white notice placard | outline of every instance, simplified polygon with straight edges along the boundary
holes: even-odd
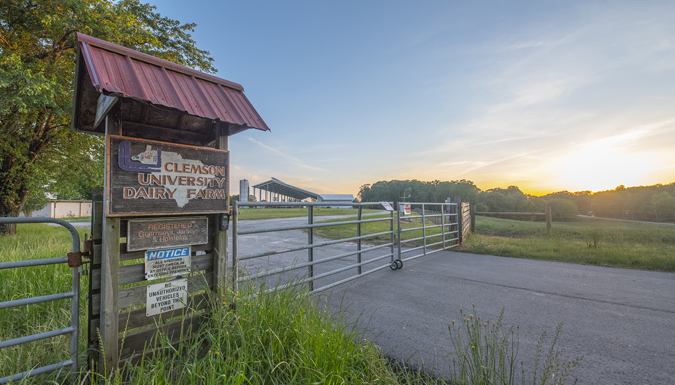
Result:
[[[385,208],[383,209],[390,211],[394,211],[394,210],[390,203],[382,201],[382,202],[379,203]]]
[[[183,308],[187,300],[187,279],[180,279],[147,286],[146,307],[146,316],[148,317],[159,314]]]
[[[167,249],[149,250],[145,252],[145,278],[149,280],[187,274],[191,272],[191,246],[180,247]]]

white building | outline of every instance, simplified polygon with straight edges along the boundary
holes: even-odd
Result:
[[[322,194],[318,200],[320,202],[324,202],[328,204],[327,206],[321,206],[319,207],[336,208],[350,208],[349,206],[337,205],[338,204],[346,204],[353,203],[354,199],[354,194]]]
[[[31,217],[49,217],[53,218],[76,217],[80,217],[91,216],[92,202],[87,200],[51,200],[46,206],[39,210],[33,211]],[[22,212],[19,217],[25,216]]]

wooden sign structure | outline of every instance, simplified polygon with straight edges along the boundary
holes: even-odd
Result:
[[[160,332],[175,347],[197,330],[212,306],[222,304],[220,296],[227,289],[227,232],[219,227],[229,210],[229,168],[228,137],[251,128],[266,131],[270,130],[245,96],[240,85],[82,34],[77,34],[77,60],[73,114],[73,129],[84,132],[105,135],[106,161],[104,188],[94,192],[92,216],[92,256],[90,282],[88,335],[91,354],[89,361],[97,372],[107,376],[124,363],[138,361],[143,352],[152,356]]]

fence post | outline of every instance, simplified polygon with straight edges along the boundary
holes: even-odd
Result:
[[[237,200],[233,204],[232,231],[232,287],[235,294],[238,292],[238,227],[238,212],[239,208]]]
[[[442,249],[445,250],[446,246],[445,227],[445,204],[441,203],[441,211],[440,209],[441,215],[441,222],[442,240]]]
[[[358,206],[358,210],[357,221],[358,219],[357,228],[357,237],[359,238],[357,242],[357,250],[360,251],[362,247],[362,242],[360,238],[361,236],[361,222],[360,222],[362,218],[362,206]],[[362,268],[360,264],[361,264],[362,260],[362,254],[358,252],[357,257],[357,262],[359,265],[357,268],[357,273],[360,274],[362,273]]]
[[[427,251],[426,226],[425,210],[425,206],[423,202],[422,204],[422,221],[423,241],[423,255],[426,255]]]
[[[313,228],[309,227],[308,230],[308,245],[310,246],[308,249],[308,262],[311,263],[313,262]],[[309,291],[313,291],[313,265],[308,265]],[[313,206],[308,204],[308,224],[311,225],[313,224]]]
[[[471,217],[471,230],[470,228],[471,233],[475,233],[476,223],[475,225],[476,215],[476,205],[471,205],[471,211],[470,209]]]
[[[461,245],[463,241],[462,237],[463,231],[463,223],[461,204],[461,197],[457,196],[452,199],[452,202],[456,203],[457,221],[457,238],[458,236],[457,244]]]
[[[547,234],[549,234],[550,236],[552,224],[552,219],[551,208],[550,206],[546,206],[545,212],[546,214],[546,218]]]
[[[397,211],[397,223],[398,253],[398,257],[397,259],[401,260],[401,232],[400,213],[401,211],[400,202],[395,202],[395,206]]]

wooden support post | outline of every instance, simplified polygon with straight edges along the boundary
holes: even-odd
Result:
[[[218,301],[219,307],[225,301],[224,296],[227,291],[227,272],[228,254],[227,250],[228,244],[228,238],[227,231],[220,231],[219,220],[216,226],[216,233],[214,243],[214,262],[215,280],[214,290]],[[222,127],[217,132],[216,147],[221,150],[228,150],[228,127]],[[228,198],[228,206],[229,204],[229,186],[227,186]],[[229,174],[227,179],[229,184]],[[218,215],[214,216],[219,219]]]
[[[118,324],[119,316],[119,291],[120,237],[120,219],[106,217],[107,196],[103,196],[103,213],[101,276],[100,321],[100,326],[102,353],[99,359],[99,373],[107,377],[117,369],[119,360],[118,341],[119,328]],[[112,134],[122,134],[121,123],[115,118],[115,109],[105,117],[105,126],[106,136]],[[107,175],[104,175],[104,195],[107,190]],[[106,158],[111,150],[106,139]]]
[[[101,291],[100,314],[100,330],[102,342],[102,355],[99,360],[99,372],[107,377],[117,369],[119,356],[118,345],[119,292],[120,236],[120,218],[104,218],[102,263],[101,264]]]
[[[547,230],[547,234],[551,235],[552,219],[551,208],[550,206],[546,206],[545,212],[546,216],[546,222]]]
[[[476,219],[476,205],[471,205],[471,233],[475,233],[476,225],[475,221]]]

